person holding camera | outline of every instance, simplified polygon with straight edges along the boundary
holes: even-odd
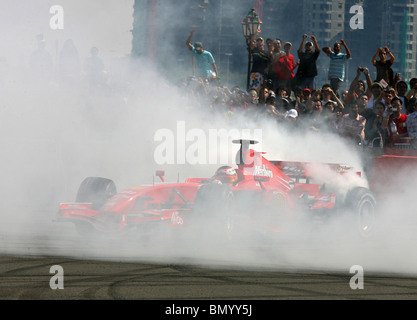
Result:
[[[352,81],[345,99],[345,102],[348,103],[356,102],[361,95],[365,93],[367,96],[369,101],[372,95],[372,91],[371,89],[373,84],[370,76],[368,68],[364,67],[358,67],[357,69],[357,73],[356,77]],[[366,84],[365,81],[359,79],[361,74],[362,73],[364,74],[366,79]]]
[[[386,47],[382,48],[379,48],[375,54],[372,58],[372,63],[376,68],[377,73],[376,78],[373,82],[379,82],[383,79],[387,82],[389,86],[394,86],[394,75],[393,71],[391,67],[393,65],[395,58],[391,51]],[[386,59],[389,54],[390,59]],[[379,55],[379,60],[376,59]]]
[[[314,78],[318,75],[316,62],[320,53],[320,49],[316,37],[313,35],[310,37],[312,41],[306,41],[308,37],[307,34],[303,34],[301,43],[297,52],[299,60],[299,63],[297,71],[295,75],[296,86],[300,87],[303,90],[307,88],[312,91],[314,90]],[[313,44],[314,46],[314,52],[313,49]],[[305,49],[303,52],[303,48]]]

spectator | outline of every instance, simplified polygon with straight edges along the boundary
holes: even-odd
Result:
[[[202,42],[197,42],[192,45],[190,41],[196,30],[192,29],[186,41],[187,46],[192,53],[193,59],[195,59],[195,76],[204,78],[208,79],[209,78],[214,78],[218,76],[218,72],[216,64],[214,59],[211,53],[203,48]]]
[[[81,73],[81,63],[78,51],[72,39],[67,39],[64,44],[59,56],[59,69],[60,82],[64,84],[71,85],[76,84],[79,80]]]
[[[273,62],[273,56],[275,49],[275,40],[269,38],[267,39],[266,40],[267,50],[266,50],[270,58],[268,66],[268,70],[267,73],[266,78],[268,89],[274,90],[273,84],[274,74],[273,65],[272,60]]]
[[[366,118],[359,114],[359,110],[358,105],[355,103],[350,106],[350,113],[344,115],[341,121],[339,130],[339,134],[342,136],[352,140],[355,142],[360,142],[358,139],[362,141],[365,139],[365,135],[364,130],[366,122]]]
[[[345,75],[346,62],[351,58],[351,54],[349,49],[346,43],[343,39],[339,42],[334,43],[333,52],[330,47],[324,47],[323,50],[327,55],[330,59],[330,63],[329,67],[328,76],[333,91],[339,96],[339,90],[341,86],[344,81]],[[341,53],[341,44],[345,49],[346,53]]]
[[[52,80],[54,66],[52,56],[46,49],[46,41],[42,34],[36,37],[37,41],[37,49],[31,54],[30,59],[30,66],[34,74],[36,80],[48,81]]]
[[[336,106],[334,110],[334,112],[331,118],[330,120],[329,118],[329,127],[331,131],[331,132],[336,133],[340,132],[339,131],[344,112],[344,109],[340,106]]]
[[[274,72],[277,76],[278,82],[278,88],[285,88],[288,96],[291,96],[292,89],[294,85],[293,80],[294,82],[294,70],[299,64],[295,62],[294,57],[291,53],[292,45],[290,42],[286,42],[284,46],[285,55],[281,55],[279,59],[274,63]]]
[[[332,101],[328,101],[323,105],[323,109],[322,113],[323,121],[330,127],[332,121],[334,116],[335,107],[338,106],[336,102]]]
[[[311,90],[309,88],[305,88],[302,92],[303,96],[302,94],[302,98],[301,102],[305,102],[311,98]]]
[[[381,96],[383,89],[382,85],[378,82],[374,82],[371,87],[371,96],[368,103],[367,108],[373,109],[374,106],[376,101],[382,98],[381,97]]]
[[[401,80],[397,82],[395,86],[396,90],[396,94],[399,99],[401,100],[402,104],[401,113],[406,114],[407,114],[407,110],[408,100],[406,96],[407,92],[408,86],[406,82],[402,80]]]
[[[314,89],[314,80],[317,75],[317,67],[316,62],[320,53],[320,49],[315,36],[313,35],[311,36],[312,42],[310,41],[305,42],[307,38],[307,34],[304,34],[299,48],[297,52],[299,60],[299,65],[295,76],[296,80],[296,85],[303,89],[307,88],[313,91]],[[305,51],[303,53],[303,47],[305,47]],[[313,52],[313,43],[314,41],[314,50]]]
[[[271,54],[273,53],[275,45],[274,44],[274,40],[270,39],[272,38],[268,38],[266,39],[267,51],[270,55]]]
[[[286,123],[290,125],[290,127],[297,127],[298,123],[297,121],[298,115],[298,111],[295,109],[291,109],[286,112],[285,117]]]
[[[322,87],[321,93],[322,99],[322,103],[323,107],[326,103],[330,102],[337,105],[342,106],[340,107],[344,108],[344,106],[342,102],[331,88],[329,84],[324,84]]]
[[[408,105],[410,113],[408,115],[406,121],[406,125],[409,138],[410,137],[416,139],[417,137],[417,99],[414,98],[409,101],[409,105]]]
[[[402,137],[407,137],[408,135],[406,119],[407,119],[407,115],[402,113],[402,105],[401,101],[398,97],[394,97],[391,101],[391,110],[392,114],[388,113],[387,117],[388,139],[391,143],[395,143],[400,141]]]
[[[348,103],[355,102],[359,96],[363,93],[367,93],[368,99],[371,97],[372,93],[371,89],[373,84],[369,74],[369,70],[366,68],[362,67],[358,67],[357,70],[357,74],[356,76],[351,83],[346,99],[347,104]],[[364,81],[359,79],[362,72],[365,76],[366,80],[366,86]]]
[[[342,90],[341,93],[341,101],[345,104],[347,104],[347,101],[346,101],[349,91],[350,90]]]
[[[391,107],[392,100],[395,96],[395,90],[391,88],[387,88],[383,90],[381,94],[381,98],[380,98],[384,103],[386,108],[385,111],[387,112]]]
[[[85,60],[84,65],[84,69],[89,78],[90,85],[92,89],[104,88],[106,81],[106,73],[105,66],[103,60],[99,56],[99,49],[96,47],[92,47],[90,50],[90,57]]]
[[[274,42],[274,48],[272,52],[270,66],[270,70],[272,74],[272,88],[274,92],[277,92],[279,85],[278,81],[279,79],[279,75],[275,72],[276,66],[275,66],[280,58],[285,55],[285,52],[281,50],[282,45],[282,41],[280,39],[276,39]]]
[[[252,88],[253,89],[249,89],[248,92],[247,103],[249,104],[253,104],[258,105],[259,103],[259,97],[256,89]]]
[[[305,127],[310,130],[315,131],[320,131],[321,129],[326,127],[326,124],[322,116],[323,109],[321,100],[319,99],[310,99],[307,103],[307,107],[310,111],[304,118],[304,122],[306,122]]]
[[[264,39],[261,37],[256,38],[257,34],[255,34],[249,43],[250,51],[252,59],[252,65],[250,73],[250,77],[249,88],[255,89],[259,95],[260,90],[263,85],[265,80],[267,79],[268,69],[270,61],[270,56],[265,50],[265,46]]]
[[[277,97],[276,102],[276,108],[280,113],[285,114],[292,106],[290,102],[287,98],[279,97]]]
[[[265,120],[281,121],[284,117],[283,115],[279,113],[275,106],[275,103],[276,99],[275,95],[271,94],[271,95],[267,97],[265,106],[264,107],[261,112]]]
[[[362,93],[355,102],[358,104],[359,114],[363,116],[368,120],[368,118],[374,114],[373,109],[375,108],[367,108],[369,100],[369,99],[366,93]],[[381,101],[384,107],[384,111],[385,110],[385,106],[383,102]]]
[[[376,147],[382,143],[385,138],[387,134],[386,129],[386,123],[389,119],[389,115],[384,118],[385,105],[379,100],[375,105],[372,111],[373,111],[366,121],[364,132],[365,132],[365,138],[366,142],[374,147]]]
[[[259,92],[259,96],[258,101],[259,99],[259,104],[265,104],[266,102],[266,100],[269,95],[269,89],[266,87],[262,86]]]
[[[417,97],[417,78],[411,78],[409,82],[410,89],[407,94],[406,97],[406,98],[409,103],[412,99],[416,99]],[[407,106],[407,114],[410,114],[415,111],[410,110],[409,106]]]
[[[381,82],[382,79],[387,82],[389,86],[394,86],[394,76],[393,71],[391,67],[394,62],[395,58],[391,51],[386,47],[382,48],[379,48],[375,54],[372,58],[372,63],[376,68],[377,73],[376,78],[373,82]],[[389,61],[386,59],[388,54],[390,57]],[[379,56],[379,60],[377,60],[377,56]]]
[[[307,88],[303,90],[299,89],[301,88],[296,87],[295,90],[295,98],[296,98],[293,105],[293,108],[297,110],[298,114],[298,116],[302,116],[306,110],[306,103],[311,97],[311,90]]]

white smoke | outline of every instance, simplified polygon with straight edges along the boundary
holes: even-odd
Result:
[[[184,180],[189,177],[210,177],[223,162],[192,165],[185,163],[159,165],[155,160],[155,150],[161,142],[155,140],[155,133],[162,128],[178,136],[178,121],[183,121],[187,132],[197,128],[208,137],[210,129],[223,130],[232,134],[227,139],[254,138],[255,130],[262,129],[262,141],[253,148],[258,151],[266,151],[266,159],[347,164],[364,171],[359,152],[329,133],[299,132],[243,118],[242,122],[208,114],[199,100],[192,97],[188,87],[177,87],[162,78],[156,67],[145,60],[132,60],[126,56],[130,46],[109,50],[116,43],[107,37],[112,34],[96,29],[99,22],[107,19],[106,12],[121,13],[123,22],[131,18],[129,9],[124,12],[119,8],[132,8],[132,1],[116,2],[100,0],[101,9],[97,9],[98,2],[90,2],[81,8],[70,1],[61,1],[66,12],[83,12],[83,17],[71,22],[70,14],[66,20],[68,28],[58,41],[47,42],[49,50],[61,49],[65,39],[72,38],[79,48],[81,60],[88,58],[90,47],[96,44],[106,65],[105,87],[92,92],[85,75],[71,85],[64,85],[55,78],[43,80],[29,68],[30,53],[36,48],[35,34],[42,33],[47,37],[57,35],[48,29],[50,2],[27,2],[19,21],[36,20],[30,12],[41,12],[46,27],[34,30],[26,25],[9,19],[4,20],[4,31],[11,23],[17,27],[8,37],[9,43],[16,43],[20,38],[25,40],[14,53],[11,44],[3,52],[5,57],[2,75],[1,139],[3,172],[0,187],[4,196],[0,206],[0,231],[11,240],[2,245],[3,253],[26,254],[27,247],[19,247],[16,241],[34,242],[28,251],[32,254],[53,254],[83,258],[112,259],[131,261],[167,261],[251,267],[265,266],[271,268],[292,269],[349,270],[350,266],[358,264],[371,271],[414,273],[417,261],[411,243],[415,239],[412,221],[415,213],[411,206],[414,190],[414,175],[398,176],[398,191],[382,197],[378,207],[382,231],[369,241],[356,238],[343,239],[339,237],[344,231],[340,224],[331,225],[326,230],[310,234],[312,228],[304,223],[278,238],[272,238],[265,234],[244,232],[241,236],[241,245],[226,246],[218,234],[206,234],[207,239],[193,233],[153,229],[149,236],[135,235],[127,241],[105,235],[87,240],[79,238],[73,226],[52,223],[60,202],[73,202],[80,182],[87,176],[99,176],[112,179],[120,190],[137,184],[153,182],[155,170],[165,169],[168,181]],[[337,187],[368,183],[356,175],[345,178],[318,165],[317,170],[318,183],[329,183]],[[231,144],[226,150],[220,142],[217,146],[207,145],[205,150],[232,161],[239,146]],[[18,10],[12,1],[2,2],[3,9]],[[40,238],[50,240],[40,247],[36,243]],[[196,140],[186,141],[186,147],[190,147]],[[127,31],[122,28],[119,32],[125,36]],[[75,37],[81,33],[86,37]],[[248,134],[242,137],[234,135]]]

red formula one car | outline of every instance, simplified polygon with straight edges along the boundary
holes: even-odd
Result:
[[[134,229],[146,232],[154,226],[165,228],[194,228],[198,230],[207,230],[211,224],[218,230],[228,233],[251,229],[274,232],[285,232],[286,226],[302,217],[317,221],[339,216],[343,208],[356,232],[366,234],[370,232],[374,218],[376,202],[371,191],[360,185],[361,175],[350,167],[337,164],[320,164],[296,162],[270,161],[263,156],[264,152],[257,152],[249,147],[257,141],[249,140],[234,140],[241,145],[236,157],[237,168],[227,166],[219,168],[214,176],[209,178],[189,178],[183,183],[164,183],[163,171],[157,171],[157,176],[161,177],[162,183],[134,186],[118,193],[112,180],[98,177],[88,177],[81,183],[75,203],[63,203],[59,205],[58,220],[74,223],[78,231],[84,235],[94,231],[109,232],[122,232]],[[314,176],[319,176],[322,172],[328,183],[314,182]],[[352,176],[360,183],[351,184]]]

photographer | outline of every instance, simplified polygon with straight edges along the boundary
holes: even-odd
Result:
[[[375,82],[380,82],[383,78],[390,86],[394,86],[394,76],[393,71],[391,67],[393,65],[395,58],[391,51],[386,47],[382,48],[379,48],[375,54],[372,59],[372,63],[376,68],[377,73],[376,77]],[[386,60],[388,54],[391,59]],[[380,60],[377,60],[377,56],[379,56]]]
[[[346,103],[350,103],[357,102],[359,96],[363,94],[364,93],[368,96],[368,100],[371,98],[372,94],[372,82],[371,77],[370,77],[368,68],[364,67],[358,67],[356,76],[352,81],[349,90],[345,99]],[[366,87],[364,81],[359,79],[362,72],[365,76],[366,80]]]

